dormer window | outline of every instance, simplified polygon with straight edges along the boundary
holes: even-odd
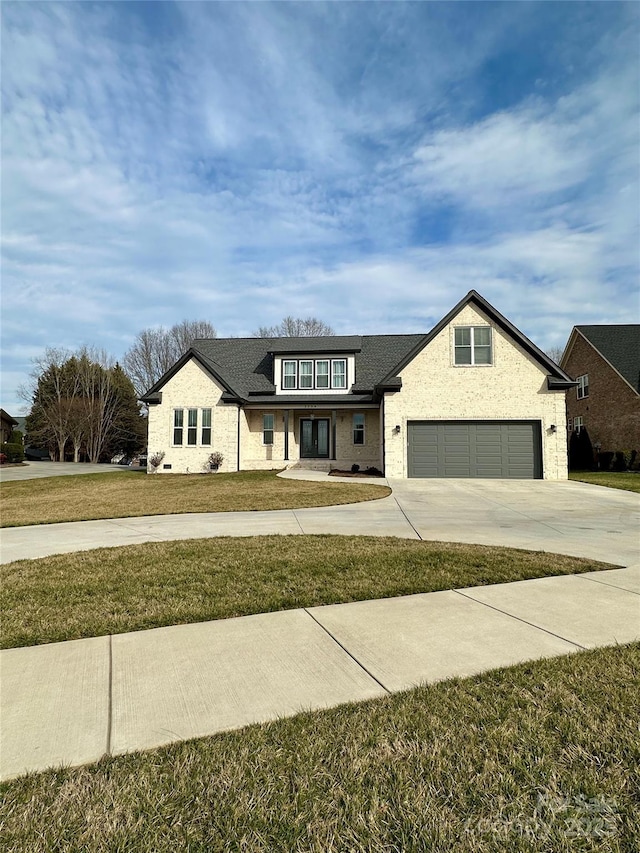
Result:
[[[346,390],[348,386],[347,377],[347,358],[326,359],[282,359],[282,380],[281,387],[283,391],[292,390]]]
[[[342,359],[337,359],[332,361],[332,388],[339,389],[346,389],[346,360]]]
[[[283,389],[296,389],[297,385],[297,361],[290,360],[283,362],[283,380],[282,385]]]

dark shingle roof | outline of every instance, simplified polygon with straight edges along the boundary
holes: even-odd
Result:
[[[624,324],[620,325],[580,325],[575,327],[592,345],[622,376],[636,391],[640,391],[640,324]]]
[[[372,392],[377,384],[425,337],[421,334],[406,335],[352,336],[333,336],[309,338],[241,338],[196,340],[192,347],[229,387],[241,397],[273,394],[275,390],[272,380],[273,374],[273,354],[328,353],[355,353],[357,382],[353,389],[355,393]]]
[[[567,374],[477,293],[472,289],[428,334],[341,336],[274,338],[228,338],[195,340],[191,349],[140,399],[149,403],[159,403],[161,387],[180,369],[189,358],[194,357],[218,379],[225,388],[224,400],[231,401],[241,400],[261,402],[262,398],[274,394],[273,373],[274,353],[297,355],[308,353],[345,354],[354,353],[356,361],[356,382],[349,395],[341,395],[341,401],[364,401],[363,396],[379,395],[382,389],[395,390],[402,386],[396,375],[442,330],[464,305],[473,302],[543,366],[549,371],[548,387],[556,390],[577,385]],[[305,398],[301,395],[295,399],[303,402]]]

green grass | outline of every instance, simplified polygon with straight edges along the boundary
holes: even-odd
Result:
[[[294,608],[394,596],[609,568],[602,563],[566,556],[498,547],[405,540],[391,537],[305,536],[301,535],[187,540],[102,549],[16,562],[0,567],[1,646],[14,647]]]
[[[598,472],[576,471],[569,474],[570,479],[576,481],[584,482],[605,487],[630,491],[640,493],[640,473],[630,472]]]
[[[38,479],[3,483],[0,488],[0,524],[4,527],[109,518],[136,517],[150,515],[185,513],[292,509],[353,503],[385,497],[392,492],[388,487],[374,484],[306,481],[279,478],[274,471],[256,471],[225,474],[193,475],[147,475],[141,472],[125,471]]]
[[[570,853],[630,853],[636,851],[640,830],[640,742],[636,717],[640,696],[640,645],[590,651],[423,687],[382,699],[316,712],[139,754],[104,759],[91,766],[28,775],[0,786],[4,851],[39,851],[146,853],[245,851],[252,853],[342,853],[346,851],[465,853]]]

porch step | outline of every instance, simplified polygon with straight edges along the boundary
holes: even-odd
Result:
[[[286,466],[286,470],[313,470],[325,472],[329,472],[336,465],[329,460],[303,459],[305,460],[299,460],[291,463]]]

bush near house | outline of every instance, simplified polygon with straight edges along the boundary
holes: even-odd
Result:
[[[5,442],[0,447],[0,452],[5,455],[9,463],[18,463],[23,461],[25,457],[24,454],[24,446],[20,443],[13,443]]]

